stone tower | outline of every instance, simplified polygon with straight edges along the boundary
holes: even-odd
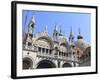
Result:
[[[35,22],[35,18],[33,16],[32,18],[28,25],[27,37],[26,41],[26,45],[31,46],[32,44],[32,39],[34,30]]]

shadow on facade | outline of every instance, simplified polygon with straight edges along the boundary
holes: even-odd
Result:
[[[55,64],[51,61],[47,60],[43,60],[39,62],[37,66],[38,69],[45,68],[56,68]]]
[[[64,67],[72,67],[72,65],[68,63],[64,63],[63,66]]]

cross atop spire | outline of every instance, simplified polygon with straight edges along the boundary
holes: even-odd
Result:
[[[57,32],[58,29],[56,23],[55,25],[55,29]]]
[[[72,31],[72,27],[71,26],[70,37],[74,38],[74,35]]]
[[[79,27],[79,34],[81,34],[80,29]]]

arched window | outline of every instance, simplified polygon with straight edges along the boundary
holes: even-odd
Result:
[[[71,67],[73,66],[69,63],[64,63],[62,67]]]
[[[23,59],[23,69],[28,69],[32,68],[33,64],[33,62],[30,58],[26,57],[24,58]]]
[[[41,61],[37,64],[37,68],[56,68],[55,64],[51,61],[49,60],[43,60]]]

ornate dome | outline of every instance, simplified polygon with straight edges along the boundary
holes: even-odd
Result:
[[[79,28],[79,33],[77,39],[83,39],[83,35],[82,37],[81,33]]]
[[[81,49],[81,50],[85,51],[86,49],[86,48],[90,47],[90,46],[87,42],[82,39],[78,39],[75,43],[75,45]]]
[[[77,38],[78,39],[83,39],[83,37],[79,34]]]

